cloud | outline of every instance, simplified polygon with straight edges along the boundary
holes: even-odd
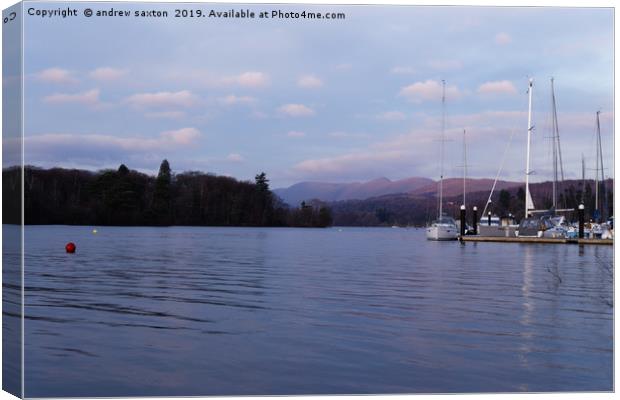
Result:
[[[418,103],[425,101],[440,101],[442,94],[442,83],[434,80],[425,80],[427,81],[414,83],[401,89],[399,95],[406,97],[409,100],[413,102]],[[463,95],[456,86],[450,86],[446,85],[446,99],[457,99]]]
[[[256,102],[256,98],[249,96],[243,96],[229,95],[218,99],[220,103],[226,105],[249,104]]]
[[[496,81],[486,82],[480,85],[477,90],[479,94],[516,94],[517,90],[514,85],[510,81],[506,80]]]
[[[299,87],[312,89],[313,88],[318,88],[323,86],[323,81],[317,77],[313,75],[306,75],[301,77],[300,77],[297,83]]]
[[[164,157],[170,160],[175,158],[185,163],[187,156],[187,150],[196,146],[195,140],[198,136],[198,131],[191,128],[184,128],[176,131],[163,132],[158,135],[150,137],[125,135],[120,136],[104,134],[60,133],[50,133],[24,137],[24,144],[28,150],[28,159],[35,165],[47,168],[58,166],[95,170],[103,168],[117,168],[122,162],[130,167],[145,171],[156,172],[156,168]]]
[[[78,81],[69,70],[58,68],[50,68],[39,72],[34,75],[36,79],[46,83],[67,84],[77,83]]]
[[[299,131],[289,131],[287,134],[288,137],[295,138],[299,138],[304,137],[307,135],[303,132]]]
[[[403,66],[394,66],[390,71],[390,73],[395,74],[412,74],[416,73],[415,69],[411,67]]]
[[[360,179],[365,179],[383,174],[390,171],[394,173],[406,164],[411,164],[411,160],[409,152],[401,150],[395,150],[391,151],[362,151],[331,157],[304,160],[293,166],[293,172],[302,176],[308,176],[314,179],[324,179],[335,180],[343,178],[346,179],[353,177]]]
[[[176,107],[191,107],[197,105],[199,101],[198,97],[187,90],[176,92],[143,93],[135,94],[125,99],[125,102],[136,108],[147,108]]]
[[[176,68],[167,72],[163,75],[162,79],[193,87],[221,88],[232,87],[239,87],[247,89],[256,89],[268,86],[270,85],[270,77],[265,73],[258,71],[247,71],[234,75],[227,75],[215,73],[204,69],[193,69],[185,70]]]
[[[511,43],[512,41],[512,37],[508,34],[504,32],[501,32],[496,35],[494,40],[496,44],[501,45],[506,45]]]
[[[377,119],[388,121],[398,121],[406,119],[406,115],[403,113],[399,111],[387,111],[381,113],[377,115]]]
[[[44,102],[52,104],[63,104],[70,103],[74,104],[99,105],[99,96],[100,92],[97,88],[89,91],[79,93],[71,94],[59,93],[47,96],[43,98]]]
[[[188,128],[183,128],[176,130],[162,132],[160,136],[163,139],[168,140],[173,143],[178,144],[187,145],[195,141],[200,136],[200,132],[195,128],[190,127]]]
[[[127,70],[113,68],[111,67],[101,67],[94,70],[89,73],[89,77],[96,80],[105,81],[111,81],[119,79],[127,74]]]
[[[269,79],[267,75],[261,72],[252,71],[248,72],[244,72],[232,79],[240,86],[253,88],[262,87],[268,85]]]
[[[227,161],[239,163],[239,162],[243,162],[245,160],[243,156],[237,153],[230,153],[226,158]]]
[[[314,110],[302,104],[286,104],[279,107],[278,111],[283,114],[293,117],[298,117],[311,116],[315,114]]]
[[[82,148],[88,147],[95,151],[98,149],[105,151],[105,149],[117,149],[129,151],[141,151],[164,150],[169,149],[171,145],[178,145],[185,146],[189,145],[193,142],[200,136],[200,132],[194,128],[183,128],[178,130],[162,132],[159,137],[149,138],[146,137],[118,136],[99,134],[62,134],[52,133],[25,137],[25,142],[30,149],[35,149],[40,146],[43,148],[65,147],[69,148],[78,146]]]

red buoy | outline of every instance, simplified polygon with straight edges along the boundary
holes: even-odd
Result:
[[[65,248],[67,253],[75,253],[76,247],[76,245],[72,242],[70,242],[66,244]]]

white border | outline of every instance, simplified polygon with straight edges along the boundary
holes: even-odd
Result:
[[[273,0],[269,1],[251,0],[234,1],[230,0],[218,0],[217,3],[239,3],[304,4],[334,4],[346,5],[365,4],[390,5],[417,5],[440,6],[450,5],[469,6],[550,6],[573,7],[607,7],[614,8],[614,23],[616,14],[615,2],[611,0],[573,1],[545,0],[531,1],[533,0],[516,1],[512,0],[500,2],[496,0],[474,0],[470,1],[460,0],[433,1],[407,0],[374,1],[362,0],[321,0],[305,1],[297,0],[281,1]],[[591,399],[611,399],[615,397],[613,393],[554,393],[552,394],[469,394],[447,395],[405,395],[373,396],[373,398],[399,400],[403,399],[414,400],[424,400],[450,397],[455,396],[459,399],[473,400],[482,398],[487,399],[564,399],[573,400],[586,398]],[[614,386],[618,381],[618,364],[619,356],[614,342]],[[615,162],[615,156],[620,149],[620,145],[615,139],[614,133],[614,177],[618,175],[618,167]],[[18,2],[9,0],[0,0],[2,10]],[[14,397],[5,392],[0,391],[0,400],[14,399]],[[360,396],[337,396],[338,400],[348,400],[359,399]],[[616,306],[614,310],[614,339],[618,322]],[[311,396],[311,399],[324,400],[337,397],[336,396]],[[618,292],[614,281],[614,306],[618,304]],[[614,207],[617,211],[620,203],[620,195],[615,195]],[[617,47],[618,39],[618,33],[614,30],[614,52]],[[620,253],[619,247],[614,244],[614,261]],[[259,399],[275,400],[281,398],[276,396],[264,396]],[[240,397],[208,397],[208,399],[237,399]],[[618,110],[615,104],[616,93],[615,80],[614,80],[614,111]],[[304,399],[310,396],[291,396],[287,398]],[[170,3],[186,3],[189,1],[171,0]],[[615,132],[618,128],[618,119],[614,118]],[[614,64],[614,79],[618,70],[618,66]],[[150,2],[147,0],[133,0],[133,2]],[[22,320],[22,341],[23,339],[23,318]],[[207,397],[198,397],[198,399],[207,399]],[[79,1],[64,1],[68,3]],[[2,37],[0,29],[0,42]],[[23,309],[23,296],[22,298],[22,311]],[[2,103],[0,99],[0,111]],[[2,334],[0,329],[0,341]],[[0,217],[2,212],[0,207]],[[616,192],[614,183],[614,192]]]

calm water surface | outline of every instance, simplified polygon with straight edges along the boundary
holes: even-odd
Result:
[[[613,335],[613,248],[604,246],[443,243],[426,241],[423,229],[362,229],[138,228],[101,227],[96,235],[88,227],[30,226],[25,229],[26,250],[25,393],[28,397],[61,396],[214,395],[271,394],[562,391],[612,391]],[[77,254],[65,254],[63,245],[70,240],[77,244]]]

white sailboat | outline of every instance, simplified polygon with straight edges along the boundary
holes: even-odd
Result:
[[[530,218],[532,211],[534,211],[534,205],[529,188],[529,175],[531,174],[530,165],[530,158],[531,136],[533,128],[532,123],[532,101],[533,79],[529,79],[528,93],[529,97],[528,102],[528,125],[527,134],[526,161],[525,184],[525,210],[523,219],[520,224],[518,229],[515,233],[516,236],[538,236],[540,229],[540,220],[537,218]]]
[[[439,185],[439,194],[438,217],[426,230],[426,235],[428,240],[457,240],[459,232],[455,220],[448,216],[443,215],[443,184],[444,164],[443,166],[444,158],[445,130],[446,109],[445,111],[445,81],[442,79],[442,116],[441,139],[440,159],[441,165]]]

